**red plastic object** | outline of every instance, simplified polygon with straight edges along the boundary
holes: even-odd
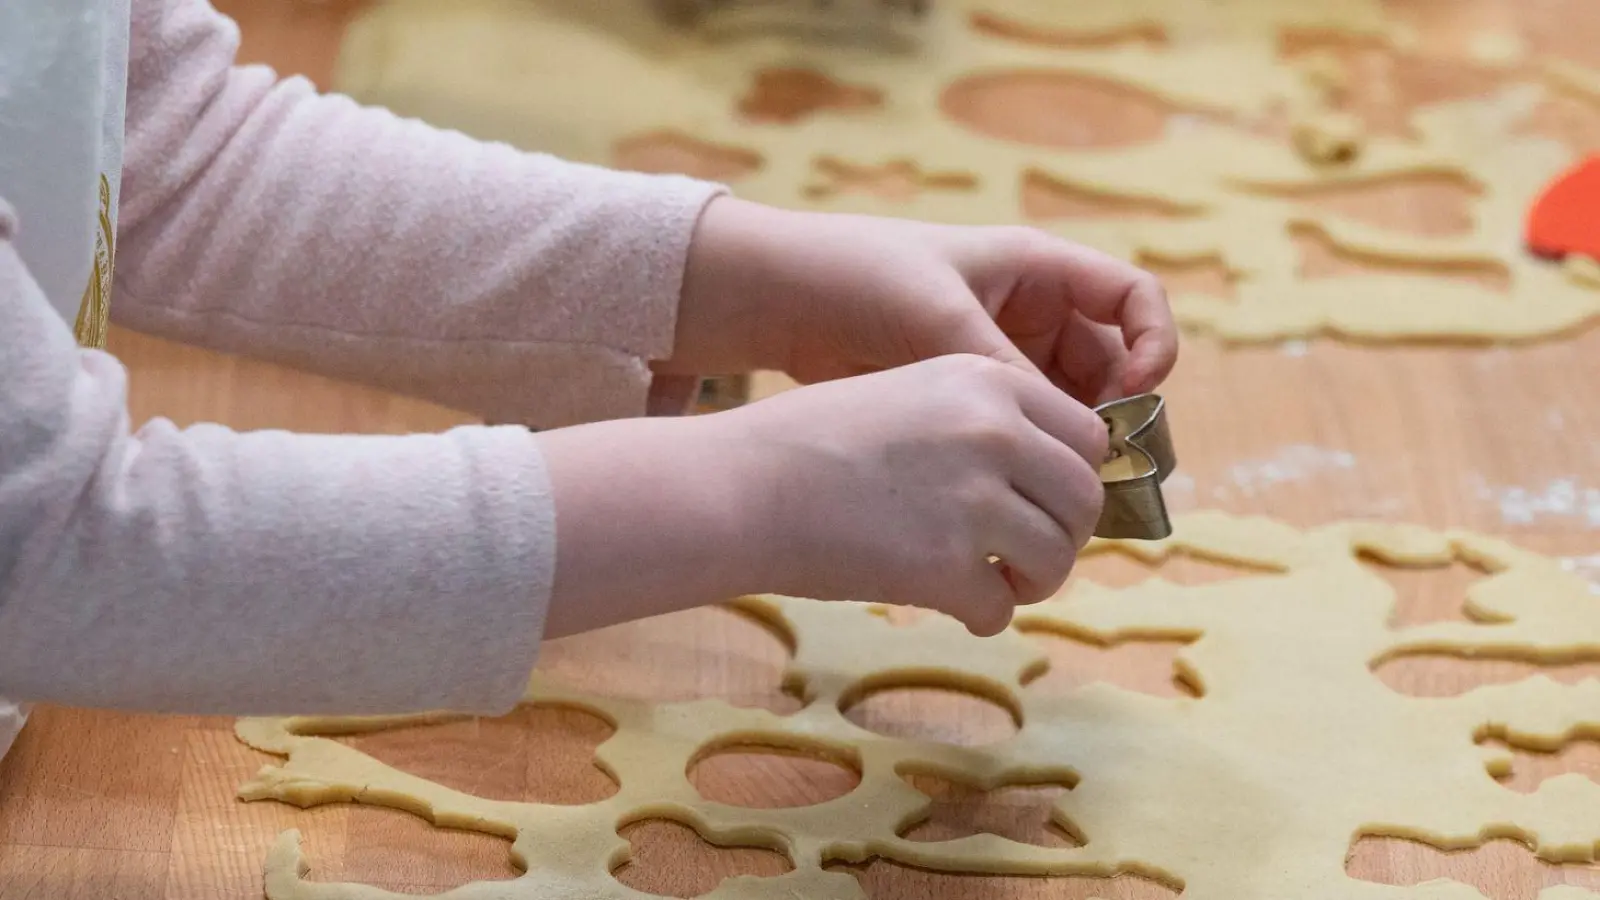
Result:
[[[1574,254],[1600,259],[1600,156],[1591,156],[1570,169],[1548,186],[1534,204],[1528,217],[1526,239],[1529,249],[1539,256],[1559,259]]]

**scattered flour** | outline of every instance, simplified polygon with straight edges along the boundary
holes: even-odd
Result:
[[[1273,457],[1257,460],[1249,460],[1232,465],[1225,471],[1228,482],[1245,496],[1253,496],[1263,489],[1286,482],[1298,481],[1320,472],[1331,470],[1350,470],[1356,467],[1356,458],[1350,452],[1331,450],[1310,445],[1292,445],[1281,448]]]
[[[1600,596],[1600,554],[1581,557],[1571,557],[1565,558],[1560,561],[1562,569],[1579,574],[1589,581],[1591,592]]]
[[[1173,471],[1167,478],[1162,487],[1163,495],[1170,505],[1178,505],[1186,508],[1193,506],[1196,498],[1196,483],[1192,475],[1179,471]]]
[[[1497,504],[1503,521],[1509,524],[1524,525],[1531,524],[1541,518],[1555,517],[1580,519],[1590,528],[1600,529],[1600,488],[1580,485],[1576,478],[1557,478],[1540,487],[1490,485],[1480,477],[1477,481],[1478,497]]]
[[[1201,489],[1192,476],[1179,472],[1172,475],[1164,485],[1169,507],[1179,510],[1209,503],[1237,503],[1255,499],[1275,486],[1308,480],[1324,473],[1350,473],[1358,467],[1357,458],[1349,452],[1301,444],[1281,447],[1271,457],[1241,461],[1225,468],[1216,483]],[[1368,518],[1393,518],[1405,514],[1407,504],[1399,497],[1370,497],[1357,485],[1345,485],[1326,509],[1329,514],[1341,517]]]

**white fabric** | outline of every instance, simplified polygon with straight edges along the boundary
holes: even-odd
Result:
[[[108,214],[114,234],[122,168],[129,34],[129,0],[50,0],[0,4],[0,192],[24,223],[15,240],[16,249],[55,310],[72,326],[76,321],[93,268],[102,210],[101,177],[110,185]],[[27,707],[0,698],[0,758],[9,750],[26,720]]]

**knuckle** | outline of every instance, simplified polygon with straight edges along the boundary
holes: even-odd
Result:
[[[1105,489],[1097,472],[1082,460],[1072,459],[1063,475],[1066,489],[1052,501],[1050,512],[1066,533],[1065,537],[1070,546],[1063,555],[1063,580],[1075,563],[1075,556],[1091,539],[1098,523],[1105,503]]]
[[[1041,595],[1036,602],[1046,600],[1058,594],[1067,581],[1076,564],[1078,551],[1069,538],[1058,551],[1048,572],[1043,574],[1043,580],[1038,586]]]
[[[1072,447],[1080,449],[1085,461],[1093,469],[1097,470],[1109,451],[1110,444],[1109,425],[1092,407],[1061,394],[1057,402],[1061,405],[1063,425],[1069,433],[1061,436]]]
[[[964,565],[970,563],[975,543],[973,537],[995,503],[994,498],[995,491],[987,479],[974,475],[956,479],[948,486],[947,503],[944,514],[948,519],[947,529],[937,548],[937,559],[947,565]]]
[[[1081,504],[1077,516],[1074,520],[1075,528],[1071,534],[1078,550],[1086,546],[1093,537],[1103,511],[1105,502],[1105,489],[1097,477],[1087,480],[1085,491],[1085,501]]]
[[[960,353],[943,357],[952,375],[959,378],[980,382],[990,382],[1002,376],[1003,370],[1007,368],[1005,364],[990,357],[974,353]]]
[[[1098,468],[1108,455],[1110,450],[1110,438],[1108,425],[1090,410],[1085,418],[1084,426],[1085,432],[1085,445],[1088,451],[1086,461],[1092,469],[1090,473],[1098,480]]]
[[[1152,296],[1165,298],[1165,289],[1162,281],[1155,273],[1141,266],[1131,264],[1133,269],[1132,276],[1132,286],[1135,290],[1148,291]]]
[[[1005,461],[1013,460],[1020,452],[1021,438],[1015,425],[1004,417],[990,412],[974,416],[961,428],[964,439],[986,459]]]
[[[1011,252],[1022,255],[1034,253],[1058,239],[1048,232],[1034,226],[1018,225],[1003,226],[999,236]]]
[[[960,397],[960,407],[952,412],[948,425],[962,441],[989,459],[997,455],[1007,458],[1019,451],[1027,433],[1023,426],[1028,422],[1018,404],[985,392],[973,392]]]

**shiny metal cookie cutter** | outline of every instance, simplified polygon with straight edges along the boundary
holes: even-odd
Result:
[[[1095,410],[1107,424],[1110,434],[1110,450],[1099,471],[1105,490],[1105,502],[1094,536],[1110,539],[1159,540],[1172,534],[1172,525],[1160,486],[1176,467],[1176,458],[1165,415],[1164,400],[1156,394],[1142,394],[1103,404]]]

